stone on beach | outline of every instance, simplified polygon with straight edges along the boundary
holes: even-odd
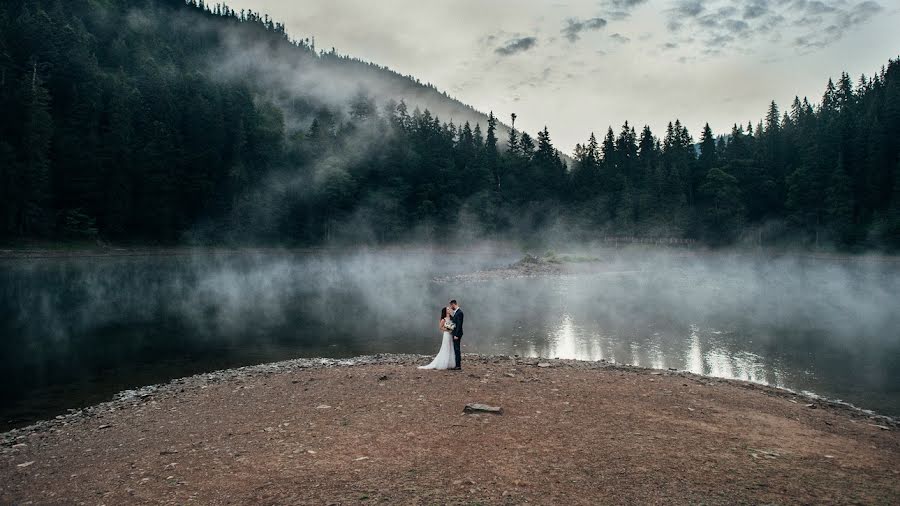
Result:
[[[502,407],[498,407],[477,403],[469,403],[464,408],[464,413],[469,414],[477,413],[481,413],[502,414]]]

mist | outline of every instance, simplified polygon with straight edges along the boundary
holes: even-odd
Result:
[[[376,353],[435,353],[439,340],[437,324],[439,309],[453,297],[467,312],[464,352],[601,360],[747,380],[841,399],[887,413],[900,413],[898,365],[900,314],[895,295],[900,289],[900,273],[894,260],[877,257],[834,259],[677,250],[577,248],[567,250],[598,259],[559,276],[496,276],[493,272],[518,260],[522,252],[508,246],[470,244],[465,250],[419,248],[213,253],[156,257],[6,261],[0,267],[3,277],[3,394],[6,420],[27,419],[32,411],[45,414],[49,404],[77,404],[109,395],[124,387],[158,382],[196,372],[297,357],[347,357]]]

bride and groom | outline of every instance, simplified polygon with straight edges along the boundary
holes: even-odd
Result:
[[[463,327],[464,315],[456,300],[451,300],[448,307],[442,308],[441,317],[439,324],[439,330],[443,332],[442,345],[436,357],[427,365],[418,367],[421,369],[444,369],[461,370],[461,339],[463,335]]]

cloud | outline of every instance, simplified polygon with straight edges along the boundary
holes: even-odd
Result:
[[[841,39],[845,32],[867,22],[884,9],[877,1],[869,0],[859,3],[848,8],[839,8],[836,0],[833,5],[819,5],[823,2],[808,2],[807,13],[819,18],[819,23],[810,23],[810,18],[802,18],[810,28],[809,32],[794,39],[794,46],[802,51],[809,51],[825,47]],[[828,22],[827,26],[821,26]]]
[[[807,13],[812,15],[830,13],[835,11],[837,9],[833,6],[827,5],[824,2],[816,0],[816,1],[803,2],[803,8]]]
[[[723,21],[726,28],[733,32],[743,32],[749,29],[749,24],[742,20],[738,20],[731,19]]]
[[[703,0],[679,0],[676,4],[672,11],[681,16],[690,18],[699,16],[704,10]]]
[[[647,2],[649,0],[606,0],[605,4],[613,8],[621,10],[629,10],[634,8]]]
[[[573,43],[580,39],[580,34],[585,31],[596,31],[603,28],[608,24],[607,19],[596,17],[585,20],[581,20],[577,18],[571,18],[566,21],[566,26],[560,31],[569,41]]]
[[[614,33],[609,37],[613,40],[619,43],[624,44],[628,43],[631,39],[619,33]]]
[[[753,0],[744,6],[742,18],[746,20],[755,19],[762,17],[769,12],[768,0]]]
[[[637,7],[648,2],[648,0],[604,0],[602,3],[605,15],[611,19],[620,20],[630,17],[632,11]]]
[[[515,38],[508,41],[503,45],[496,48],[494,52],[502,56],[508,56],[527,51],[533,48],[537,45],[537,37],[532,36]]]
[[[795,49],[807,51],[827,46],[841,39],[846,32],[866,23],[884,9],[878,0],[866,0],[855,3],[851,0],[747,0],[740,2],[733,0],[677,0],[672,7],[666,10],[667,26],[670,32],[681,34],[682,38],[695,37],[701,40],[706,49],[715,49],[715,51],[700,51],[706,55],[723,54],[722,49],[730,47],[734,50],[748,47],[748,43],[763,40],[775,43],[781,40],[780,34],[772,35],[778,27],[791,26],[795,32],[788,40]]]

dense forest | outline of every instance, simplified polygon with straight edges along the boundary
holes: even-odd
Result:
[[[497,237],[528,239],[550,235],[585,240],[605,235],[693,238],[712,245],[746,242],[844,248],[900,248],[900,58],[870,77],[830,79],[819,102],[798,98],[783,112],[774,102],[758,124],[734,125],[728,135],[715,136],[708,124],[696,139],[676,120],[660,136],[627,123],[617,132],[610,128],[600,140],[592,134],[569,161],[554,146],[547,128],[533,136],[502,124],[492,114],[486,118],[413,79],[328,51],[317,50],[312,39],[292,40],[281,24],[257,13],[183,0],[6,0],[0,4],[0,237],[6,243],[30,238],[153,243],[301,244]],[[407,83],[391,98],[371,89],[363,77],[352,94],[323,96],[321,92],[360,75],[354,69],[367,66],[384,77],[379,83]],[[304,62],[305,87],[272,86],[281,70],[270,62]],[[263,47],[270,60],[250,73],[234,65],[236,47]],[[442,121],[433,111],[443,107],[458,121]],[[429,93],[435,107],[416,108]]]

